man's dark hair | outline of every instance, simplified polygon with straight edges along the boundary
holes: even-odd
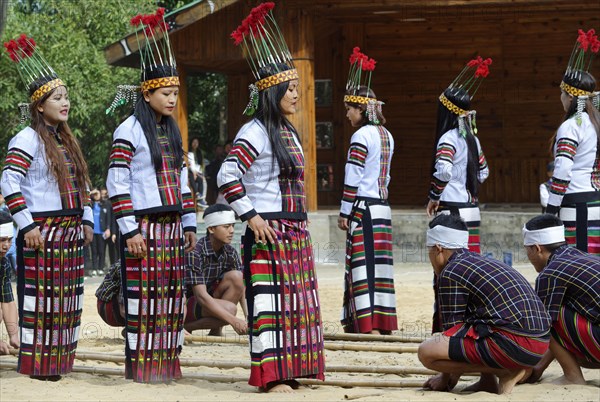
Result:
[[[233,210],[229,205],[223,204],[215,204],[210,206],[205,210],[203,214],[203,218],[212,213],[214,213],[224,211],[233,211]]]
[[[4,210],[0,210],[0,224],[12,223],[13,221],[12,217],[9,212],[8,212]]]
[[[441,214],[432,219],[429,223],[429,229],[433,228],[439,225],[458,230],[468,231],[467,225],[463,219],[460,216],[447,214]]]
[[[556,216],[552,214],[543,214],[535,217],[531,219],[524,225],[527,230],[537,230],[544,229],[552,227],[562,226],[563,222]],[[541,245],[551,252],[560,247],[566,244],[566,242],[559,242],[555,243],[546,245]]]

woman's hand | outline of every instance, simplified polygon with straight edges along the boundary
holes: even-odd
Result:
[[[25,245],[27,248],[38,249],[43,246],[44,240],[38,227],[35,227],[35,228],[26,233],[24,236]]]
[[[84,239],[84,246],[90,245],[93,239],[93,230],[90,226],[86,225],[83,225]]]
[[[248,225],[254,233],[256,243],[266,243],[268,240],[271,244],[275,244],[275,240],[277,237],[275,231],[258,215],[256,215],[248,220]]]
[[[185,244],[187,247],[185,248],[185,252],[192,252],[195,247],[197,241],[196,237],[196,233],[192,232],[185,232],[184,234]]]
[[[439,207],[440,202],[439,200],[437,201],[429,200],[426,210],[428,217],[433,217],[437,211]]]
[[[347,231],[349,227],[348,220],[348,219],[341,216],[339,216],[338,219],[338,227],[340,230]]]
[[[141,234],[138,233],[134,236],[126,240],[126,245],[129,253],[137,258],[145,258],[147,250],[145,241]]]

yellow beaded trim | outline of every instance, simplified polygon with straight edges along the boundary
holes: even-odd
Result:
[[[563,81],[562,81],[560,85],[560,88],[569,94],[573,96],[592,96],[593,94],[594,93],[590,92],[580,89],[571,86]]]
[[[377,99],[354,95],[345,95],[344,98],[344,102],[346,103],[350,103],[367,104],[371,101],[377,102]]]
[[[278,84],[296,79],[299,79],[298,73],[296,69],[290,69],[267,77],[260,80],[255,83],[258,90],[261,91]]]
[[[152,79],[145,81],[141,84],[141,91],[143,92],[147,90],[162,88],[162,87],[179,86],[180,84],[179,77],[175,76],[169,77],[164,77]]]
[[[30,98],[32,103],[36,101],[42,97],[47,93],[60,86],[65,86],[64,82],[59,78],[57,78],[44,84],[33,93]]]
[[[460,116],[468,113],[469,111],[460,108],[447,99],[444,94],[441,94],[439,98],[440,102],[449,110],[455,114]]]

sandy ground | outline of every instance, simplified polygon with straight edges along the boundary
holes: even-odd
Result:
[[[183,368],[184,379],[168,385],[137,384],[118,376],[95,375],[82,373],[72,373],[56,383],[40,382],[18,374],[14,370],[0,369],[0,401],[48,400],[55,401],[88,401],[111,400],[144,401],[148,400],[191,401],[266,401],[284,399],[270,394],[260,394],[245,382],[226,384],[185,378],[185,373],[206,373],[247,376],[249,371],[242,369],[222,370],[211,368]],[[588,386],[561,386],[550,383],[563,373],[557,363],[553,363],[538,384],[516,386],[511,395],[502,396],[486,393],[463,394],[459,391],[474,380],[466,377],[451,394],[428,391],[417,388],[345,388],[330,386],[315,386],[297,391],[294,395],[285,396],[285,400],[313,401],[350,400],[373,401],[377,400],[396,401],[461,401],[596,401],[600,400],[600,370],[583,370]],[[431,268],[424,264],[397,264],[395,277],[399,326],[398,334],[425,336],[429,332],[433,299],[431,287]],[[86,282],[82,329],[78,351],[124,354],[124,342],[120,335],[120,328],[109,328],[97,315],[94,293],[101,278],[90,278]],[[339,319],[342,290],[343,267],[332,265],[318,265],[322,311],[327,332],[340,332]],[[415,354],[406,354],[371,352],[328,351],[326,355],[327,363],[334,365],[369,366],[379,365],[421,367]],[[184,346],[182,357],[234,361],[249,361],[247,345],[206,344],[196,343]],[[328,379],[336,378],[381,380],[420,379],[424,381],[427,377],[411,375],[404,376],[392,375],[332,373],[326,375]],[[76,365],[122,368],[121,364],[90,361],[76,361]],[[532,267],[523,265],[517,267],[531,282],[536,278]],[[229,327],[223,332],[228,338],[237,336]],[[15,361],[14,357],[4,356],[1,361]]]

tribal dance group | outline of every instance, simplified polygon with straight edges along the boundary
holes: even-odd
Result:
[[[263,3],[254,9],[232,34],[235,45],[241,48],[254,77],[245,113],[250,119],[239,131],[217,178],[219,189],[227,204],[205,210],[206,236],[197,242],[195,203],[188,184],[188,171],[179,128],[173,116],[180,84],[163,11],[131,18],[140,45],[141,77],[139,86],[121,85],[109,112],[133,101],[131,114],[115,129],[106,183],[121,235],[121,260],[98,290],[98,310],[105,321],[125,328],[126,377],[142,383],[167,383],[182,376],[179,361],[185,329],[211,328],[211,333],[228,324],[249,337],[251,365],[249,383],[265,392],[294,392],[302,378],[325,379],[324,336],[313,250],[308,225],[304,182],[305,162],[300,137],[288,117],[297,112],[299,72],[272,12],[274,3]],[[488,176],[488,165],[477,135],[473,96],[490,72],[491,60],[478,57],[470,61],[438,98],[437,145],[426,213],[432,218],[426,231],[429,257],[434,273],[433,336],[420,345],[418,356],[423,365],[440,373],[426,381],[425,388],[449,392],[463,373],[482,373],[479,381],[468,388],[508,394],[518,382],[536,382],[555,358],[563,369],[565,382],[586,383],[580,367],[600,368],[600,94],[589,68],[600,47],[595,31],[580,31],[559,89],[565,116],[553,139],[554,166],[546,213],[530,219],[522,230],[527,256],[539,274],[533,288],[516,269],[480,254],[478,187]],[[88,169],[81,149],[67,123],[70,105],[67,86],[43,57],[33,38],[23,35],[4,44],[29,92],[29,107],[23,111],[31,123],[11,139],[3,169],[1,189],[11,214],[0,213],[0,239],[3,258],[16,225],[18,318],[10,283],[2,282],[2,309],[11,347],[18,348],[18,372],[41,380],[55,380],[72,371],[80,332],[83,297],[83,247],[91,241],[94,221],[90,207]],[[376,62],[356,48],[350,54],[350,70],[343,101],[350,124],[356,128],[349,145],[338,227],[347,233],[344,288],[341,322],[345,332],[387,335],[398,329],[394,283],[391,210],[388,201],[394,141],[371,84]],[[231,244],[235,219],[242,220],[241,259]],[[236,304],[242,304],[247,320],[236,318]],[[8,353],[8,345],[0,341],[0,352]]]

